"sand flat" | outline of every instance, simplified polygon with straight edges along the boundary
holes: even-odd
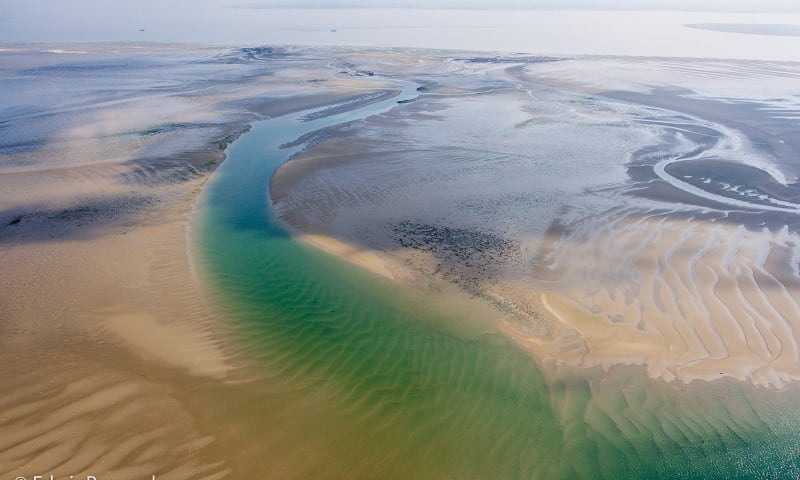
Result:
[[[797,379],[796,292],[799,278],[768,258],[794,258],[797,223],[788,203],[743,185],[731,191],[730,180],[717,179],[710,163],[705,178],[656,176],[659,159],[669,155],[726,161],[755,167],[784,182],[795,173],[791,145],[782,139],[793,123],[764,108],[750,116],[756,105],[778,105],[787,94],[786,79],[798,75],[796,66],[785,64],[764,71],[747,62],[714,62],[704,83],[687,74],[706,65],[700,60],[649,59],[641,75],[631,75],[624,92],[616,77],[600,75],[590,88],[574,80],[584,62],[590,68],[613,65],[616,71],[631,71],[631,61],[623,58],[577,59],[503,68],[485,68],[485,78],[460,74],[481,69],[467,58],[460,63],[450,60],[447,78],[432,73],[420,99],[379,119],[367,119],[356,129],[332,131],[329,138],[282,166],[272,179],[271,199],[292,226],[346,241],[356,251],[376,250],[427,276],[444,279],[508,312],[514,320],[504,320],[502,328],[543,357],[583,366],[645,365],[650,376],[687,382],[727,377],[778,387]],[[727,84],[721,91],[734,98],[729,104],[709,98],[716,87],[734,71],[744,76],[739,91]],[[648,81],[669,70],[675,83],[648,89],[636,80]],[[762,214],[748,199],[760,195],[779,207]],[[772,97],[751,96],[756,77]],[[392,141],[375,141],[392,129]],[[447,148],[456,138],[462,148]]]
[[[746,131],[719,127],[717,119],[620,98],[598,98],[582,89],[531,80],[537,67],[492,62],[463,53],[244,49],[155,48],[141,55],[165,55],[175,77],[169,85],[130,84],[131,98],[106,98],[89,87],[78,104],[53,102],[44,112],[19,97],[12,127],[0,131],[0,261],[11,280],[0,284],[2,360],[11,380],[0,388],[0,471],[11,477],[23,469],[127,478],[238,478],[243,473],[271,478],[477,476],[588,476],[609,465],[622,471],[639,461],[657,473],[665,456],[684,465],[688,448],[709,443],[715,451],[795,451],[772,448],[776,423],[773,407],[787,398],[748,384],[785,387],[798,376],[798,240],[790,216],[722,208],[725,198],[743,198],[728,178],[694,179],[721,199],[695,198],[652,173],[658,155],[684,155],[696,150],[750,154]],[[273,204],[299,240],[397,282],[404,290],[385,304],[355,298],[361,290],[387,296],[392,289],[364,274],[363,283],[342,281],[351,271],[322,263],[310,267],[330,274],[333,285],[291,269],[259,283],[279,263],[226,256],[253,275],[237,287],[253,297],[224,307],[214,288],[229,286],[224,275],[212,284],[194,260],[192,226],[196,198],[231,143],[255,120],[310,108],[323,115],[369,103],[386,94],[386,84],[371,81],[367,72],[412,78],[425,87],[417,98],[380,115],[324,130],[294,143],[310,142],[269,181]],[[37,66],[42,82],[72,72],[100,90],[115,91],[127,71],[122,61],[98,88],[91,65],[25,56],[14,61]],[[432,297],[453,325],[433,317],[430,330],[408,320]],[[499,329],[529,351],[529,357],[493,333]],[[221,312],[245,318],[246,328],[229,325]],[[205,67],[224,75],[192,84]],[[704,447],[691,451],[696,466],[707,460]],[[233,228],[243,238],[260,237],[262,231]],[[106,59],[103,46],[86,47],[87,54]],[[130,119],[102,128],[103,120],[130,114]],[[269,307],[283,301],[292,302],[285,311]],[[674,69],[682,62],[653,60]]]
[[[138,479],[157,473],[168,478],[221,478],[230,476],[238,454],[219,438],[231,432],[227,423],[208,423],[215,406],[200,406],[196,391],[217,392],[252,379],[228,325],[218,314],[200,268],[193,262],[191,228],[198,195],[216,166],[225,158],[225,149],[256,119],[309,108],[323,109],[344,103],[358,106],[386,93],[384,86],[354,78],[332,78],[328,64],[295,62],[290,69],[240,56],[242,50],[156,46],[146,49],[91,45],[80,64],[36,46],[0,52],[6,73],[35,67],[30,85],[5,107],[8,120],[0,132],[0,252],[4,280],[0,284],[0,330],[5,382],[0,392],[0,472],[7,476],[33,472]],[[58,86],[47,92],[49,102],[27,92],[50,82]],[[188,79],[202,68],[208,69],[201,86]],[[114,65],[97,75],[94,69],[111,59]],[[298,79],[320,78],[324,80],[298,86]],[[72,83],[52,79],[61,75],[74,76]],[[151,79],[142,73],[150,68],[160,73]],[[166,72],[159,63],[167,58],[171,65]],[[129,75],[134,66],[141,76]]]

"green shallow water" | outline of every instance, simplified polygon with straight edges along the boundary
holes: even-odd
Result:
[[[309,131],[391,109],[397,99],[413,97],[413,85],[406,85],[403,96],[340,115],[302,123],[299,114],[261,122],[229,148],[227,159],[204,191],[195,227],[198,256],[226,314],[240,334],[243,351],[260,376],[212,399],[217,408],[215,421],[231,424],[226,441],[235,443],[249,466],[273,478],[457,478],[461,479],[580,478],[798,478],[800,471],[795,395],[765,391],[728,381],[682,385],[647,380],[642,368],[619,368],[607,373],[593,370],[568,370],[539,365],[504,337],[473,321],[464,329],[435,301],[414,292],[397,291],[394,285],[293,241],[270,211],[267,188],[272,171],[298,149],[277,148]]]

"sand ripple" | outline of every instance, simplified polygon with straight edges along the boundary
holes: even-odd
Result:
[[[800,361],[798,341],[800,310],[796,293],[800,283],[796,270],[800,238],[786,228],[774,232],[767,229],[748,230],[745,226],[727,222],[724,214],[709,218],[680,218],[670,211],[643,212],[637,209],[621,208],[577,225],[574,231],[553,244],[548,266],[540,270],[541,276],[564,285],[563,290],[546,294],[546,304],[566,329],[558,335],[575,332],[586,342],[589,351],[580,362],[607,365],[616,362],[646,363],[650,375],[691,380],[696,378],[711,379],[728,376],[761,384],[779,385],[800,375]]]
[[[213,460],[206,449],[214,440],[213,436],[203,434],[195,419],[168,388],[142,374],[136,376],[115,360],[116,367],[101,367],[95,362],[87,363],[86,355],[32,358],[27,354],[4,355],[4,365],[15,370],[24,365],[37,367],[5,379],[0,393],[0,475],[10,478],[20,475],[51,474],[59,478],[75,475],[92,475],[118,479],[142,479],[154,474],[171,478],[220,478],[227,475],[229,469],[224,462]]]
[[[782,386],[786,381],[800,379],[800,318],[798,265],[800,257],[796,215],[800,206],[793,201],[795,190],[779,171],[780,160],[754,148],[742,133],[712,122],[653,108],[640,121],[659,133],[662,144],[636,153],[629,164],[640,180],[621,190],[618,206],[563,222],[570,226],[542,242],[542,256],[534,275],[545,287],[541,303],[553,316],[549,340],[529,343],[576,364],[609,366],[615,363],[646,364],[650,376],[687,381],[728,376],[762,385]],[[566,351],[559,347],[567,339],[582,346]],[[639,199],[639,206],[629,200],[631,195]],[[654,175],[641,174],[649,169]]]

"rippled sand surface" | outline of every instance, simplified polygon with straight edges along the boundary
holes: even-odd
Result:
[[[678,60],[560,59],[394,50],[151,47],[49,46],[2,50],[0,149],[0,354],[5,376],[0,391],[0,472],[6,476],[43,474],[131,478],[505,478],[746,478],[797,477],[797,311],[796,166],[790,163],[797,108],[785,85],[797,79],[793,64],[767,69],[739,62],[705,64]],[[297,136],[306,125],[389,102],[380,113]],[[420,95],[396,104],[397,79],[418,82]],[[739,96],[717,91],[741,78]],[[639,73],[622,85],[611,72]],[[668,88],[663,71],[683,80]]]
[[[4,476],[94,475],[100,478],[222,478],[232,474],[230,448],[220,442],[220,425],[207,422],[215,405],[198,405],[198,392],[213,392],[239,381],[244,360],[233,356],[236,347],[226,343],[227,321],[213,309],[190,254],[191,226],[196,198],[214,168],[224,159],[224,150],[253,120],[305,108],[359,101],[363,95],[377,95],[381,88],[364,91],[355,78],[297,86],[296,78],[310,78],[308,64],[294,63],[292,72],[256,59],[272,50],[161,46],[143,47],[111,44],[68,49],[32,45],[1,51],[0,178],[0,341],[4,380],[0,392],[0,471]]]
[[[579,311],[561,315],[549,294],[582,285],[567,282],[557,264],[582,265],[580,257],[556,252],[549,240],[568,238],[584,218],[603,223],[602,215],[624,202],[656,204],[664,200],[633,181],[633,166],[649,159],[647,146],[674,142],[670,134],[651,127],[650,117],[662,110],[543,85],[528,89],[514,83],[526,75],[517,64],[508,72],[502,59],[439,57],[433,55],[414,65],[383,63],[423,84],[420,96],[383,113],[306,136],[310,146],[302,153],[274,151],[276,132],[303,132],[303,120],[281,119],[254,127],[231,151],[231,158],[207,191],[202,237],[204,260],[234,316],[247,326],[246,349],[272,370],[267,381],[291,407],[264,407],[265,416],[275,411],[293,434],[291,442],[275,447],[291,460],[295,445],[315,445],[320,438],[303,432],[323,431],[339,440],[306,456],[299,472],[295,461],[279,462],[281,476],[394,476],[414,478],[734,477],[793,476],[793,387],[766,391],[723,374],[711,382],[669,382],[671,370],[650,370],[661,351],[642,361],[649,345],[618,341],[604,352],[595,331],[563,333],[560,316],[572,325],[585,322]],[[304,247],[307,242],[369,271],[361,272]],[[277,212],[264,208],[256,199],[269,192]],[[507,63],[540,65],[545,58],[516,58]],[[275,212],[296,229],[299,244],[275,217]],[[351,56],[347,63],[363,62],[377,70],[373,57]],[[277,168],[268,190],[257,180]],[[595,361],[610,351],[618,356],[606,363]],[[503,334],[530,348],[527,354]],[[726,135],[707,135],[709,145]],[[681,195],[689,192],[663,179]],[[285,412],[299,405],[305,415]],[[659,182],[653,162],[650,178]]]
[[[790,64],[757,66],[750,62],[652,59],[641,62],[617,58],[553,61],[538,58],[490,59],[469,57],[442,63],[446,73],[417,76],[428,82],[420,98],[406,108],[333,133],[333,137],[283,166],[273,180],[273,200],[286,219],[303,230],[322,232],[385,255],[387,264],[447,280],[496,304],[511,316],[500,323],[506,331],[538,354],[581,366],[645,365],[650,376],[687,381],[725,377],[778,387],[798,378],[798,255],[797,114],[800,109],[789,85],[797,80],[800,70]]]
[[[55,346],[37,351],[34,355],[17,352],[4,352],[3,359],[6,376],[2,389],[2,415],[0,419],[0,472],[9,477],[39,474],[68,475],[93,475],[124,479],[148,478],[155,473],[168,478],[223,478],[232,472],[226,459],[208,447],[217,439],[186,406],[186,400],[179,392],[185,386],[180,376],[152,376],[152,372],[108,347],[85,347],[75,352],[65,352],[63,347]]]
[[[788,392],[762,391],[730,380],[686,385],[650,380],[642,368],[580,369],[530,356],[498,331],[497,321],[509,316],[485,301],[447,290],[440,284],[398,290],[398,284],[320,253],[293,239],[260,203],[247,200],[263,196],[265,186],[258,180],[281,162],[281,154],[265,147],[276,142],[270,132],[304,128],[302,122],[279,120],[258,125],[230,150],[232,155],[206,190],[199,234],[201,256],[226,307],[240,327],[242,353],[256,361],[258,376],[246,386],[247,400],[226,400],[247,418],[243,426],[238,415],[225,415],[226,429],[254,442],[233,457],[240,463],[265,466],[276,478],[341,477],[458,478],[704,477],[756,476],[765,471],[791,475],[795,470],[793,441],[797,427],[789,418]],[[356,249],[347,249],[339,242],[324,242],[325,251],[340,254],[360,267],[376,265]]]

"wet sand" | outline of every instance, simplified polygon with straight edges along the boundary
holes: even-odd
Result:
[[[273,203],[286,221],[300,231],[327,236],[350,245],[337,251],[345,257],[363,251],[387,264],[405,266],[408,272],[387,277],[444,279],[506,313],[499,326],[538,357],[576,366],[644,365],[651,377],[686,382],[727,378],[780,388],[800,375],[798,304],[796,185],[798,108],[785,79],[800,77],[797,65],[783,64],[760,70],[752,62],[649,59],[637,78],[633,60],[602,57],[506,66],[501,62],[448,61],[449,75],[416,75],[427,87],[416,102],[353,128],[327,132],[329,137],[281,167],[271,181]],[[628,91],[606,70],[590,86],[575,82],[584,69],[612,68],[630,74]],[[660,169],[659,162],[670,157],[682,161]],[[734,73],[742,77],[740,90],[729,80]],[[706,67],[704,79],[685,76]],[[648,89],[642,82],[653,78],[662,82]],[[758,181],[736,165],[759,172]],[[671,86],[663,80],[681,68]],[[373,259],[370,270],[386,270]],[[717,84],[721,91],[727,98],[712,95]],[[762,89],[753,90],[755,76]]]
[[[222,441],[231,425],[207,421],[216,407],[198,401],[198,391],[211,396],[251,377],[229,324],[220,316],[200,269],[193,264],[191,224],[198,195],[217,165],[225,159],[225,149],[257,119],[315,107],[324,116],[332,105],[360,106],[381,98],[387,91],[348,74],[335,76],[326,63],[294,61],[286,67],[271,49],[227,49],[175,46],[88,45],[65,52],[46,44],[0,51],[7,89],[0,135],[0,239],[0,334],[4,379],[0,394],[0,471],[5,477],[38,473],[124,478],[220,478],[230,476],[233,467],[247,471],[237,460],[238,448]],[[27,79],[24,88],[16,85],[18,77]]]
[[[795,231],[777,216],[764,218],[756,211],[714,211],[715,205],[662,181],[663,196],[655,195],[652,145],[680,154],[693,149],[710,126],[621,99],[603,101],[576,89],[548,81],[556,62],[525,61],[523,75],[508,63],[440,52],[238,49],[107,45],[66,48],[50,45],[0,52],[5,82],[21,82],[3,91],[4,123],[0,124],[0,268],[0,347],[5,381],[0,391],[0,472],[9,477],[37,472],[119,478],[236,478],[253,475],[275,478],[424,477],[508,475],[588,476],[610,465],[623,471],[677,471],[686,466],[662,466],[664,450],[685,461],[685,446],[670,437],[741,453],[755,446],[780,456],[795,430],[770,410],[788,400],[748,384],[782,386],[797,377]],[[280,169],[270,182],[274,206],[301,241],[424,294],[452,317],[473,323],[420,328],[409,321],[421,298],[348,270],[310,249],[300,258],[334,278],[358,277],[363,292],[299,277],[291,316],[271,318],[267,305],[290,292],[272,288],[257,289],[254,304],[229,305],[220,293],[228,278],[206,278],[208,265],[194,265],[196,199],[229,146],[255,120],[309,108],[324,116],[386,99],[388,85],[371,80],[368,72],[411,78],[423,85],[422,95],[386,113],[312,134],[305,150]],[[497,328],[527,348],[546,379],[518,349],[498,348]],[[693,449],[695,473],[708,461],[731,458]],[[659,379],[723,379],[674,389]],[[241,259],[257,280],[271,265],[253,266]],[[243,329],[226,321],[238,314],[250,321]],[[358,297],[362,292],[392,301],[370,303]],[[265,286],[284,285],[284,278],[268,278]],[[650,383],[631,363],[659,380]],[[739,138],[719,129],[714,138]]]

